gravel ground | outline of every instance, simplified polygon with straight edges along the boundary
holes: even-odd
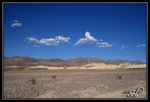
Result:
[[[4,72],[3,89],[3,95],[4,99],[16,99],[45,98],[128,98],[126,95],[121,93],[125,90],[134,90],[140,87],[144,87],[146,89],[146,69],[136,70],[130,70],[126,69],[120,70],[121,69],[109,70],[104,69],[106,70],[87,69],[89,70],[83,69],[78,69],[80,70],[72,69],[68,69],[66,70],[46,70],[48,71],[41,70],[31,71],[33,70],[23,71],[6,71]],[[136,98],[146,98],[146,90],[145,91],[141,94]],[[52,78],[52,75],[56,75],[56,79]],[[118,78],[121,77],[120,79]]]

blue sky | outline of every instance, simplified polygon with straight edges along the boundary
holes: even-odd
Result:
[[[141,61],[146,62],[146,8],[146,4],[100,4],[9,4],[5,3],[4,6],[3,24],[4,26],[4,56],[10,57],[19,56],[27,56],[35,58],[49,59],[54,58],[60,58],[66,60],[71,58],[84,57],[95,57],[100,58],[105,60],[112,59],[118,59],[137,60]]]

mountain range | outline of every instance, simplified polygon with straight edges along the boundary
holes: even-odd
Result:
[[[80,57],[78,58],[74,58],[66,60],[58,59],[60,58],[55,58],[47,60],[43,59],[39,59],[28,57],[27,56],[23,57],[16,56],[14,57],[4,57],[3,64],[4,62],[4,66],[20,66],[24,67],[33,66],[41,65],[48,66],[55,66],[59,67],[66,66],[78,66],[87,64],[92,63],[100,63],[111,64],[118,65],[122,63],[126,63],[139,64],[145,64],[144,62],[138,61],[121,60],[119,59],[109,60],[105,60],[98,58],[89,57],[85,58]]]

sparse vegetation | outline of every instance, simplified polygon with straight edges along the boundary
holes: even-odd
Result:
[[[29,81],[30,82],[32,83],[30,84],[34,84],[32,85],[36,84],[36,79],[32,77]]]
[[[4,94],[3,94],[5,99],[13,99],[38,98],[103,98],[115,98],[116,96],[119,98],[127,98],[126,96],[130,89],[131,90],[136,90],[137,86],[136,85],[138,81],[138,85],[145,88],[146,86],[146,70],[132,70],[134,71],[128,70],[98,70],[92,69],[90,70],[53,70],[33,71],[29,70],[25,71],[18,71],[4,72]],[[134,98],[146,98],[146,90],[143,92],[141,88],[138,93],[142,93],[142,94]],[[122,75],[122,79],[120,81],[117,77],[117,75]],[[53,76],[57,77],[54,79],[51,77]]]
[[[122,75],[117,75],[117,79],[121,80],[122,79]]]
[[[56,78],[56,75],[54,75],[50,76],[54,79]]]

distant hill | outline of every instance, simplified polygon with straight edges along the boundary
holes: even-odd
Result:
[[[111,64],[118,65],[122,63],[126,63],[139,64],[145,64],[145,63],[138,61],[121,60],[117,59],[113,60],[105,60],[97,58],[90,57],[86,58],[78,57],[80,58],[74,58],[66,60],[58,59],[58,58],[46,60],[44,59],[37,59],[25,56],[26,57],[21,57],[18,56],[14,57],[10,57],[12,58],[6,57],[4,57],[4,66],[25,66],[23,67],[28,66],[35,66],[39,65],[50,66],[58,66],[56,67],[65,66],[78,66],[87,64],[92,63],[100,63]]]
[[[93,57],[84,58],[81,57],[77,58],[73,58],[65,61],[69,64],[74,65],[83,65],[91,63],[105,63],[105,61],[101,59],[97,58],[91,58]]]
[[[144,63],[139,61],[135,61],[123,60],[115,59],[113,60],[107,60],[105,64],[113,64],[118,65],[122,63],[126,63],[139,64],[146,64]]]

